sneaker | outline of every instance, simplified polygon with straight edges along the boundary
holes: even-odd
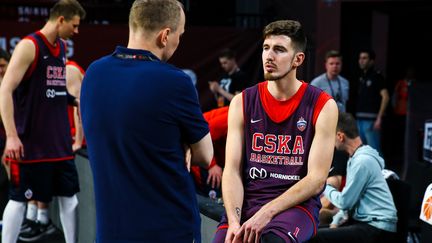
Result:
[[[49,235],[55,232],[56,230],[55,226],[53,225],[51,221],[50,220],[48,224],[42,224],[39,222],[35,222],[31,228],[31,230],[27,232],[25,232],[19,235],[19,240],[25,242],[32,242],[37,241],[48,235]]]
[[[30,220],[26,218],[25,218],[21,226],[20,233],[20,234],[25,232],[29,232],[31,229],[31,228],[36,222],[32,220]]]

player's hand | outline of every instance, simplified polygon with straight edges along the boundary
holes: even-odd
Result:
[[[6,157],[4,153],[3,153],[1,157],[1,163],[6,167],[10,166],[9,165],[9,162],[5,160],[5,156]]]
[[[24,148],[22,143],[18,136],[8,136],[6,142],[5,150],[4,153],[6,157],[7,158],[17,160],[22,160],[20,159],[24,157]]]
[[[240,225],[238,223],[234,223],[229,225],[226,236],[225,241],[224,243],[232,243],[237,233],[240,228]]]
[[[211,167],[208,171],[208,173],[207,184],[211,185],[212,188],[219,188],[221,183],[222,173],[222,169],[219,165],[215,164],[215,165]]]
[[[185,164],[188,171],[190,172],[191,164],[191,159],[192,157],[191,152],[191,148],[187,145],[185,143],[184,147],[185,155]]]
[[[81,121],[80,106],[80,99],[76,98],[75,97],[75,102],[74,102],[76,106],[77,110],[77,114],[79,121]]]
[[[72,146],[72,149],[74,153],[78,151],[78,150],[82,148],[82,144],[78,143],[79,142],[74,142]]]
[[[269,223],[272,218],[272,217],[268,210],[267,211],[264,205],[254,216],[253,216],[243,224],[239,230],[238,230],[233,242],[238,243],[236,242],[259,243],[260,241],[260,237],[263,230],[265,226]]]

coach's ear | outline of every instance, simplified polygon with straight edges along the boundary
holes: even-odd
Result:
[[[165,28],[159,31],[157,38],[157,43],[160,48],[162,48],[166,47],[171,29],[169,28]]]

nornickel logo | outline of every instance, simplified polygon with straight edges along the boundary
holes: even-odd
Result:
[[[259,169],[255,167],[251,167],[253,168],[250,168],[249,173],[249,177],[250,175],[251,179],[265,179],[267,176],[267,171],[263,168]]]
[[[46,92],[46,96],[49,98],[54,98],[56,95],[56,93],[54,89],[47,89]]]

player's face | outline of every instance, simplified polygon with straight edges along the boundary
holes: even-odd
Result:
[[[8,61],[6,59],[2,58],[0,58],[0,78],[4,77],[4,73],[5,74],[8,63]]]
[[[183,11],[181,11],[181,15],[180,19],[179,24],[176,31],[174,32],[170,32],[168,36],[167,46],[166,47],[164,52],[161,57],[163,61],[167,61],[173,55],[177,48],[180,42],[180,38],[184,32],[186,30],[184,29],[185,23],[185,16]]]
[[[59,35],[60,37],[64,39],[68,39],[72,37],[74,34],[78,34],[78,29],[80,22],[80,17],[78,16],[74,16],[71,20],[67,21],[66,19],[60,20]]]
[[[304,56],[304,53],[295,51],[292,45],[291,38],[287,36],[283,35],[272,35],[267,37],[264,41],[263,46],[262,57],[264,73],[265,80],[278,80],[283,78],[289,74],[293,69],[300,65],[303,59],[299,56]]]
[[[342,63],[341,58],[337,57],[329,57],[326,62],[325,66],[328,73],[333,76],[339,75],[341,71],[342,65]]]

